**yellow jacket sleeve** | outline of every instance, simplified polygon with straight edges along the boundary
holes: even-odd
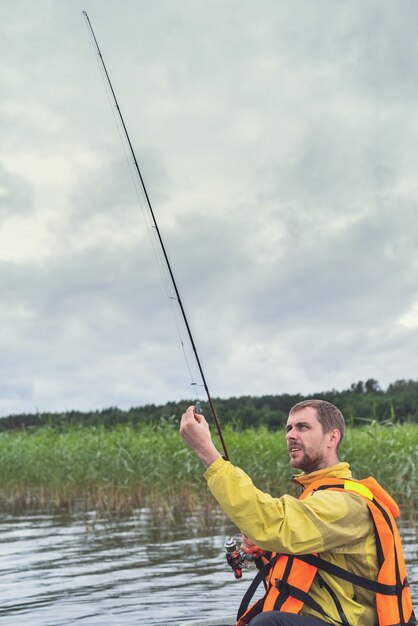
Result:
[[[228,517],[258,546],[266,550],[288,554],[302,554],[332,550],[336,552],[347,553],[358,551],[360,542],[370,533],[370,522],[367,507],[360,496],[350,493],[344,493],[326,490],[317,492],[302,501],[289,495],[276,498],[256,488],[250,478],[244,471],[219,457],[208,469],[205,474],[210,490]]]

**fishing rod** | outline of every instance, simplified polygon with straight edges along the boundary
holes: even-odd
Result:
[[[134,167],[139,179],[142,190],[144,194],[154,228],[158,238],[166,265],[181,313],[182,318],[190,341],[206,395],[222,446],[225,458],[229,461],[229,456],[220,425],[213,403],[193,337],[172,269],[155,215],[138,163],[136,156],[122,113],[99,46],[87,12],[83,11],[87,26],[89,30],[108,84],[113,102],[117,112],[133,161]],[[196,403],[195,411],[199,413],[200,403]]]

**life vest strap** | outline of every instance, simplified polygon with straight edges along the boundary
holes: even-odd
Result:
[[[246,592],[241,602],[237,615],[237,622],[240,618],[247,610],[249,604],[257,589],[260,584],[267,576],[277,560],[279,556],[275,556],[260,569],[253,580]]]
[[[306,605],[318,613],[326,617],[339,626],[350,626],[350,625],[344,613],[340,614],[341,621],[335,619],[328,614],[309,594],[294,586],[287,583],[286,582],[282,588],[287,590],[287,595],[292,597]]]
[[[323,571],[353,584],[367,589],[373,592],[385,595],[398,595],[396,594],[409,584],[406,578],[400,585],[390,585],[372,580],[347,571],[340,567],[325,560],[318,556],[312,555],[298,555],[297,558],[309,564],[314,566]]]
[[[287,583],[288,578],[293,564],[294,558],[293,556],[288,556],[285,568],[283,575],[281,579],[276,579],[275,585],[279,593],[275,601],[274,606],[274,610],[279,611],[289,596],[289,586]]]

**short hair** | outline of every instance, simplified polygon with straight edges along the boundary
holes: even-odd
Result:
[[[290,409],[289,414],[290,415],[299,411],[307,407],[313,407],[316,411],[317,417],[322,427],[323,432],[326,433],[330,432],[335,429],[339,430],[341,435],[340,440],[337,446],[337,453],[343,439],[345,430],[345,423],[344,418],[340,410],[333,404],[324,400],[314,399],[309,399],[298,403]]]

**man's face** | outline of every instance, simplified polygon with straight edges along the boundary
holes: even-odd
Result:
[[[286,426],[286,437],[291,466],[306,472],[311,472],[331,465],[328,461],[330,450],[328,444],[330,439],[329,434],[324,434],[320,423],[317,417],[316,409],[312,407],[306,407],[289,416]]]

